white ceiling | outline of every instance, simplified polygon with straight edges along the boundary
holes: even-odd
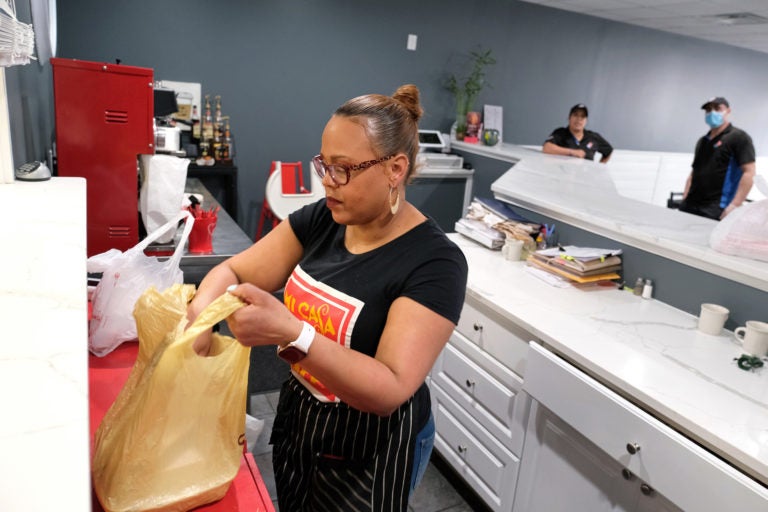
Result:
[[[522,0],[527,2],[645,27],[768,53],[768,0],[557,0]]]

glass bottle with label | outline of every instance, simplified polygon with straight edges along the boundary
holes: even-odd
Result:
[[[211,111],[210,95],[205,95],[205,106],[204,115],[202,123],[202,133],[201,140],[204,142],[208,142],[210,143],[213,139],[214,133],[214,128],[213,117]]]
[[[232,143],[232,139],[229,120],[228,116],[224,116],[225,122],[224,136],[222,146],[222,160],[231,160],[234,156],[234,151]]]
[[[193,105],[192,110],[191,118],[192,128],[192,139],[195,144],[199,144],[201,136],[201,126],[199,114],[197,109],[197,105]]]

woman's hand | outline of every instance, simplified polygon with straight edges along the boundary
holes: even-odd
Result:
[[[298,337],[302,329],[302,322],[297,318],[273,295],[251,284],[246,283],[231,287],[227,290],[247,304],[228,317],[227,321],[230,331],[239,342],[246,346],[275,345],[284,345]]]

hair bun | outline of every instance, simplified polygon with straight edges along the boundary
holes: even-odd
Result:
[[[392,98],[402,104],[409,112],[416,123],[422,116],[424,111],[420,104],[419,94],[419,90],[417,86],[413,84],[406,84],[400,86],[393,95]]]

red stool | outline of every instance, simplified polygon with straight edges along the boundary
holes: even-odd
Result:
[[[303,172],[303,167],[301,162],[292,162],[272,161],[268,180],[276,172],[280,173],[281,185],[283,194],[305,194],[310,192],[304,187]],[[271,209],[265,193],[254,240],[257,241],[262,237],[265,224],[271,222],[271,230],[279,224],[280,220]]]

